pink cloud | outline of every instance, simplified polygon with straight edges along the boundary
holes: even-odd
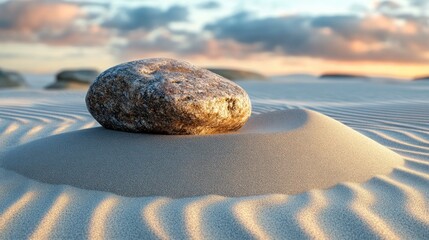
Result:
[[[85,21],[86,16],[81,6],[73,3],[57,1],[8,1],[0,5],[0,40],[4,41],[23,42],[37,42],[55,45],[95,45],[105,43],[107,40],[108,32],[97,25]],[[78,20],[84,20],[79,25]]]

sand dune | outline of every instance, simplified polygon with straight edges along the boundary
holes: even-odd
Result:
[[[37,182],[8,170],[0,169],[0,239],[35,238],[120,238],[126,236],[130,238],[219,238],[223,239],[250,238],[268,238],[295,239],[299,238],[364,239],[374,238],[397,239],[427,239],[429,226],[429,112],[427,87],[420,85],[361,83],[350,83],[339,85],[334,83],[320,84],[311,89],[304,83],[276,83],[261,85],[251,82],[247,82],[242,85],[250,93],[256,114],[278,110],[301,108],[313,109],[338,120],[405,157],[404,165],[394,169],[391,174],[377,176],[363,183],[344,182],[325,190],[316,189],[297,195],[276,194],[233,198],[211,195],[198,197],[174,199],[162,197],[148,197],[130,198],[103,192],[86,190],[64,185],[54,185]],[[10,150],[23,143],[64,132],[97,126],[86,112],[83,100],[84,93],[44,93],[36,91],[2,91],[0,95],[0,151]]]
[[[387,174],[392,171],[393,167],[401,165],[403,161],[399,155],[333,119],[313,111],[296,109],[259,114],[251,118],[244,128],[236,133],[201,136],[172,136],[148,134],[136,134],[107,130],[101,127],[61,134],[19,146],[5,154],[1,166],[36,180],[53,184],[65,184],[81,188],[111,192],[124,196],[150,196],[187,197],[214,194],[233,197],[276,193],[289,194],[296,194],[316,188],[327,188],[343,181],[363,182],[377,174]]]

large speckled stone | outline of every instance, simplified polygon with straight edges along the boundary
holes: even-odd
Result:
[[[110,129],[131,132],[142,132],[172,134],[206,134],[221,133],[236,130],[243,126],[251,114],[251,104],[248,95],[241,87],[230,81],[205,69],[198,68],[186,62],[171,59],[156,58],[135,61],[122,64],[113,67],[100,74],[90,87],[86,97],[87,108],[94,118],[104,127]]]

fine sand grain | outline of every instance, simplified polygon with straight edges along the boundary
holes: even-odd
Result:
[[[333,239],[429,239],[429,83],[414,83],[340,82],[299,79],[299,81],[251,82],[240,83],[250,95],[253,105],[253,115],[279,110],[294,109],[311,109],[333,118],[378,142],[404,158],[404,165],[394,168],[391,173],[378,175],[363,183],[351,182],[342,182],[328,189],[315,189],[296,195],[275,194],[233,198],[214,195],[187,198],[145,197],[131,198],[100,191],[86,190],[70,186],[41,183],[0,167],[0,239],[83,239],[124,239],[190,239],[214,238],[221,239],[265,238],[278,239],[328,238]],[[99,126],[87,113],[83,99],[86,92],[24,91],[0,91],[0,152],[10,151],[23,144],[52,135]],[[121,179],[111,179],[115,183]]]

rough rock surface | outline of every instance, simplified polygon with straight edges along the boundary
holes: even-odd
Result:
[[[11,71],[6,71],[0,70],[0,88],[17,88],[26,87],[28,86],[21,74]]]
[[[89,89],[86,98],[87,108],[94,118],[105,128],[131,132],[142,132],[172,134],[209,134],[226,132],[236,130],[243,126],[251,114],[251,104],[248,95],[241,87],[230,81],[205,69],[198,68],[186,62],[171,59],[155,58],[135,61],[122,64],[113,67],[100,74]]]
[[[94,81],[99,74],[100,73],[96,70],[90,69],[80,69],[76,70],[66,70],[59,72],[56,76],[56,81],[45,88],[49,89],[88,89],[89,85]]]

